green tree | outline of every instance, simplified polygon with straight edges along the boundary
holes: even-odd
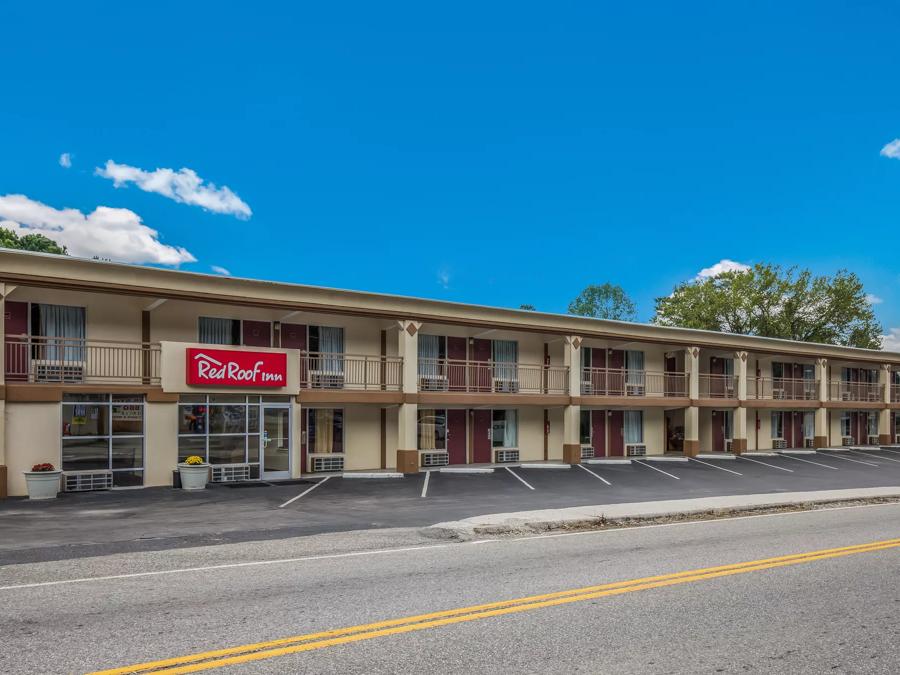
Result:
[[[0,228],[0,247],[21,250],[67,255],[67,249],[46,236],[37,233],[24,235],[20,237],[14,232],[4,228]]]
[[[568,314],[604,319],[631,321],[636,320],[636,306],[620,286],[607,283],[600,285],[591,285],[585,288],[568,306]]]
[[[833,277],[813,275],[810,270],[793,267],[784,270],[780,266],[760,263],[745,271],[730,271],[711,278],[685,282],[677,286],[670,296],[656,298],[653,322],[657,324],[874,349],[880,349],[882,328],[877,321],[860,279],[854,274],[840,269]]]
[[[532,311],[536,311],[536,309],[534,305],[525,303],[519,306],[520,311],[521,310]]]

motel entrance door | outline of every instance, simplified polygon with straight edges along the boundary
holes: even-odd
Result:
[[[281,479],[290,478],[290,457],[291,447],[290,406],[263,405],[262,412],[262,433],[260,437],[261,448],[260,455],[260,476],[264,479]]]

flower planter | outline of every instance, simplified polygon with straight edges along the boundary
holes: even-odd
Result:
[[[204,490],[209,478],[209,464],[190,465],[183,463],[179,463],[178,468],[181,481],[181,488],[185,490]]]
[[[34,500],[43,500],[56,498],[60,488],[60,478],[63,471],[57,470],[52,471],[27,471],[23,472],[26,479],[27,488],[29,499]]]

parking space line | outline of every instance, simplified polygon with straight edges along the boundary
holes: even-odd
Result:
[[[609,486],[611,486],[611,483],[601,476],[593,471],[587,468],[581,464],[577,464],[578,467],[586,471],[590,474],[604,483]]]
[[[429,483],[431,471],[430,470],[425,472],[425,478],[421,494],[421,497],[424,498],[427,496],[427,491]]]
[[[664,474],[674,479],[679,480],[681,479],[679,477],[646,463],[638,460],[632,460],[636,463],[656,471]]]
[[[689,460],[703,464],[719,470],[731,473],[739,476],[743,476],[743,474],[733,470],[718,466],[709,462],[704,461],[691,457],[690,456]]]
[[[898,451],[887,448],[882,448],[882,452],[888,452],[894,454],[900,454]]]
[[[739,455],[737,459],[754,462],[766,466],[787,472],[793,472],[793,470],[789,469],[765,462],[746,457]]]
[[[835,467],[810,460],[801,458],[791,455],[787,455],[783,454],[782,457],[786,457],[794,460],[808,463],[812,464],[833,470],[840,470],[836,467]]]
[[[310,492],[326,482],[331,478],[331,476],[327,476],[321,480],[314,485],[311,486],[303,492],[287,501],[279,506],[278,508],[283,508],[288,505],[298,500]]]
[[[876,455],[866,452],[851,450],[852,453],[869,457],[873,457],[882,460],[896,462],[900,463],[900,460],[892,458]]]
[[[829,456],[831,457],[855,463],[863,464],[869,466],[878,466],[877,463],[854,459],[840,455],[840,454],[835,453]]]
[[[532,486],[521,477],[513,471],[508,467],[504,467],[508,472],[521,482],[527,487],[532,490],[536,489]]]

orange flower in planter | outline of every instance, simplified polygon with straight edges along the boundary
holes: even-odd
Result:
[[[31,472],[48,472],[55,471],[54,465],[50,463],[41,463],[33,465]]]

